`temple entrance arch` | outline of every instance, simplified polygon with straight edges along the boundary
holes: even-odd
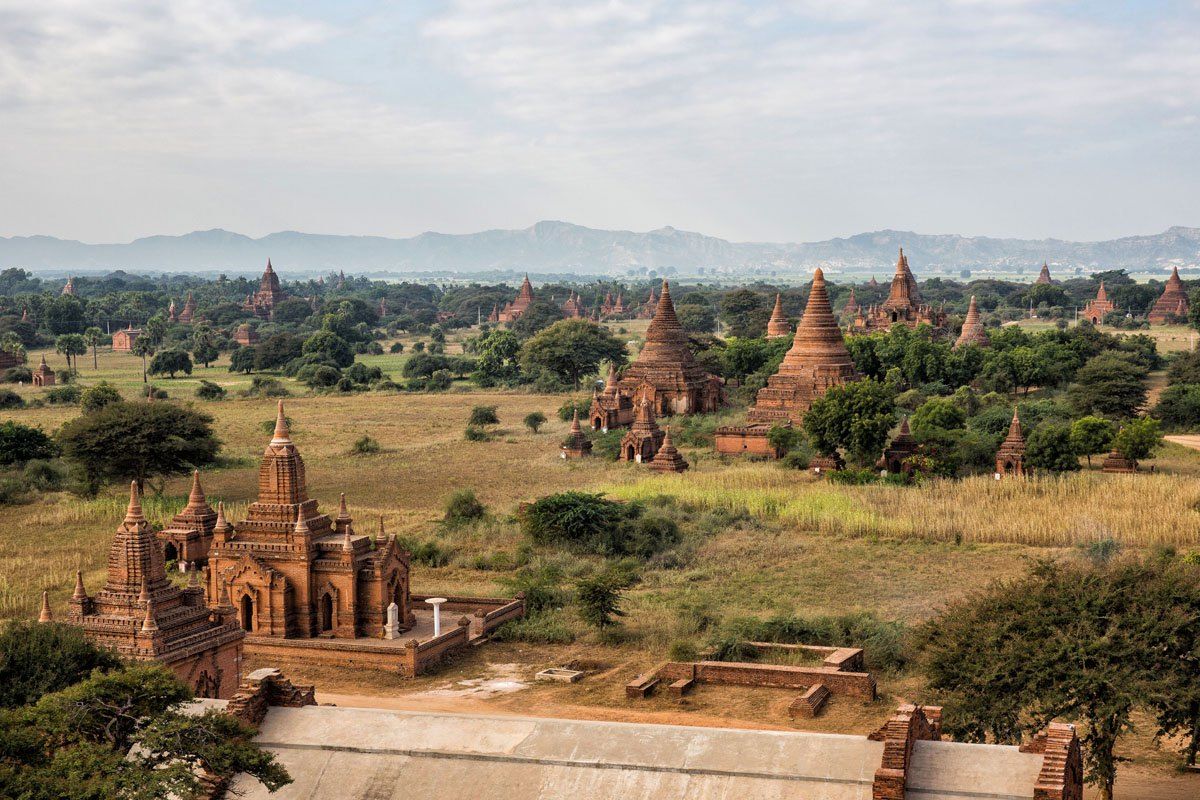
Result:
[[[626,452],[626,460],[631,462],[635,461],[635,456],[636,452],[635,448],[633,444],[628,444]]]
[[[329,593],[324,593],[321,598],[319,605],[319,629],[323,632],[331,631],[333,628],[333,599]]]
[[[173,542],[169,542],[165,545],[164,552],[164,561],[169,564],[170,563],[178,560],[179,556],[178,550]]]
[[[250,632],[253,630],[254,614],[254,602],[250,594],[243,594],[240,601],[239,612],[239,618],[241,626],[245,631]]]

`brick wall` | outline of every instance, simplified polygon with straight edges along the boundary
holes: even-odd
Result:
[[[803,689],[818,683],[824,684],[832,694],[871,700],[876,699],[876,683],[869,673],[846,672],[826,667],[799,667],[779,665],[766,665],[738,662],[701,661],[694,665],[696,680],[700,683],[709,683]],[[669,662],[658,669],[660,677],[670,681],[692,676],[693,663]]]
[[[875,773],[872,791],[872,800],[905,800],[905,785],[914,742],[918,740],[936,740],[940,737],[936,727],[931,724],[922,706],[902,705],[894,716],[878,731],[871,738],[884,741],[884,750],[880,767]],[[936,716],[939,721],[941,709],[936,708]]]

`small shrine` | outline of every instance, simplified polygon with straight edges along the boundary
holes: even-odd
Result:
[[[908,419],[902,421],[897,433],[883,453],[876,466],[890,474],[911,475],[916,469],[910,459],[919,452],[919,445],[911,434]]]
[[[517,298],[500,309],[493,310],[496,318],[494,321],[502,323],[509,323],[514,322],[522,316],[534,300],[532,287],[527,273],[520,288]]]
[[[680,473],[686,471],[690,466],[672,443],[669,425],[665,430],[661,446],[649,464],[649,468],[656,471]]]
[[[278,276],[273,269],[270,259],[268,260],[266,268],[260,280],[260,286],[257,292],[248,296],[243,306],[244,310],[250,312],[263,319],[273,319],[274,307],[280,303],[288,297],[281,288],[281,284]]]
[[[996,455],[995,474],[997,478],[1010,476],[1015,477],[1026,477],[1024,462],[1026,445],[1017,409],[1015,407],[1009,430]]]
[[[990,346],[990,340],[984,328],[977,305],[976,297],[972,295],[960,335],[954,345],[955,349],[968,345],[974,345],[982,347]]]
[[[1035,285],[1048,285],[1053,284],[1047,262],[1044,262],[1038,277],[1035,281]]]
[[[1186,320],[1189,312],[1189,302],[1176,266],[1165,284],[1163,294],[1158,298],[1148,316],[1149,322],[1153,324],[1165,324],[1182,319]]]
[[[632,423],[634,418],[634,405],[632,395],[621,393],[615,367],[611,362],[603,391],[594,391],[592,404],[589,410],[589,419],[592,429],[607,432],[608,430],[626,426]]]
[[[210,506],[202,489],[198,469],[193,474],[191,489],[186,507],[173,517],[164,529],[156,534],[163,549],[164,561],[169,562],[179,562],[182,567],[186,565],[193,569],[206,564],[214,529],[219,524],[224,526],[223,509],[220,514]]]
[[[40,363],[32,373],[32,382],[35,387],[53,386],[56,382],[56,373],[48,364],[43,353]]]
[[[1136,473],[1138,470],[1138,462],[1129,458],[1114,448],[1106,456],[1102,464],[1102,472],[1107,473]]]
[[[582,431],[577,408],[573,413],[573,418],[569,433],[561,448],[562,458],[567,459],[581,458],[590,455],[592,448],[592,443]]]
[[[773,310],[769,322],[768,320],[766,338],[771,339],[783,338],[792,335],[792,328],[783,311],[781,294],[777,293]]]
[[[664,438],[664,434],[657,424],[653,405],[647,397],[639,397],[635,403],[636,409],[634,421],[620,443],[620,461],[647,463],[651,461],[662,445]]]
[[[1104,282],[1101,280],[1096,298],[1088,302],[1082,312],[1082,317],[1088,320],[1094,325],[1099,325],[1107,314],[1117,309],[1114,303],[1109,300]]]

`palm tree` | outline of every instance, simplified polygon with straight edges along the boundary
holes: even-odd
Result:
[[[86,345],[91,348],[93,356],[93,361],[94,369],[98,369],[97,348],[105,339],[104,333],[97,327],[88,327],[83,334],[83,338]]]

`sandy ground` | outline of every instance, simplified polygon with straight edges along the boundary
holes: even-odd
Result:
[[[515,674],[506,676],[501,669],[499,677],[480,682],[461,682],[419,692],[389,696],[377,696],[318,692],[318,703],[341,706],[400,710],[499,715],[537,716],[576,719],[715,727],[793,730],[787,726],[756,723],[723,717],[655,711],[635,711],[627,709],[567,705],[535,701],[511,706],[488,701],[489,699],[525,688]],[[1116,800],[1197,800],[1200,796],[1200,774],[1167,777],[1147,770],[1126,766],[1121,769],[1114,792]],[[1084,797],[1089,799],[1100,796],[1094,788],[1086,787]],[[1195,438],[1200,448],[1200,436]]]
[[[1200,435],[1169,435],[1164,437],[1165,440],[1193,449],[1200,450]]]

